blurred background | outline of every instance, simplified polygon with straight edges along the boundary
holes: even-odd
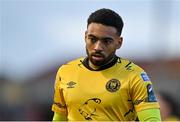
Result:
[[[68,61],[79,57],[86,56],[85,50],[84,33],[86,29],[87,19],[92,12],[100,8],[108,8],[112,9],[121,15],[125,24],[122,35],[124,39],[123,45],[121,49],[117,51],[117,55],[124,58],[127,58],[139,65],[146,70],[154,85],[155,92],[163,91],[173,97],[176,102],[180,104],[180,48],[180,0],[0,0],[0,120],[51,120],[53,115],[51,111],[51,106],[53,102],[53,91],[55,75],[60,66]],[[180,109],[177,105],[178,110]]]

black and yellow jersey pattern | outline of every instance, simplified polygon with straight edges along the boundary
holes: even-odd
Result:
[[[151,108],[159,108],[159,105],[154,94],[152,84],[145,71],[138,66],[131,62],[127,60],[116,57],[111,63],[107,65],[96,71],[88,67],[88,63],[87,58],[81,58],[70,62],[64,65],[59,69],[56,77],[54,98],[54,102],[52,106],[52,111],[62,114],[67,114],[68,120],[85,121],[83,120],[104,121],[129,121],[137,119],[137,112],[140,111]]]

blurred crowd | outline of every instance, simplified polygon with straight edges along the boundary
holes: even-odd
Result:
[[[177,101],[173,96],[173,95],[163,91],[163,92],[161,91],[160,93],[159,91],[157,96],[160,106],[161,117],[163,121],[180,121],[179,105]]]

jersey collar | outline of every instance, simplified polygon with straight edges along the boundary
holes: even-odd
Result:
[[[83,60],[82,64],[88,69],[92,71],[99,71],[104,70],[113,66],[117,61],[119,57],[118,57],[115,55],[114,59],[110,62],[109,63],[102,66],[98,69],[96,69],[96,70],[92,68],[89,66],[89,61],[88,63],[89,58],[87,57]]]

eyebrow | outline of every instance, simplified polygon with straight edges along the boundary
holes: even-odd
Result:
[[[89,33],[88,37],[92,37],[97,39],[104,40],[108,39],[109,40],[113,40],[113,38],[109,37],[104,37],[100,38],[95,36],[96,35],[90,34]]]

